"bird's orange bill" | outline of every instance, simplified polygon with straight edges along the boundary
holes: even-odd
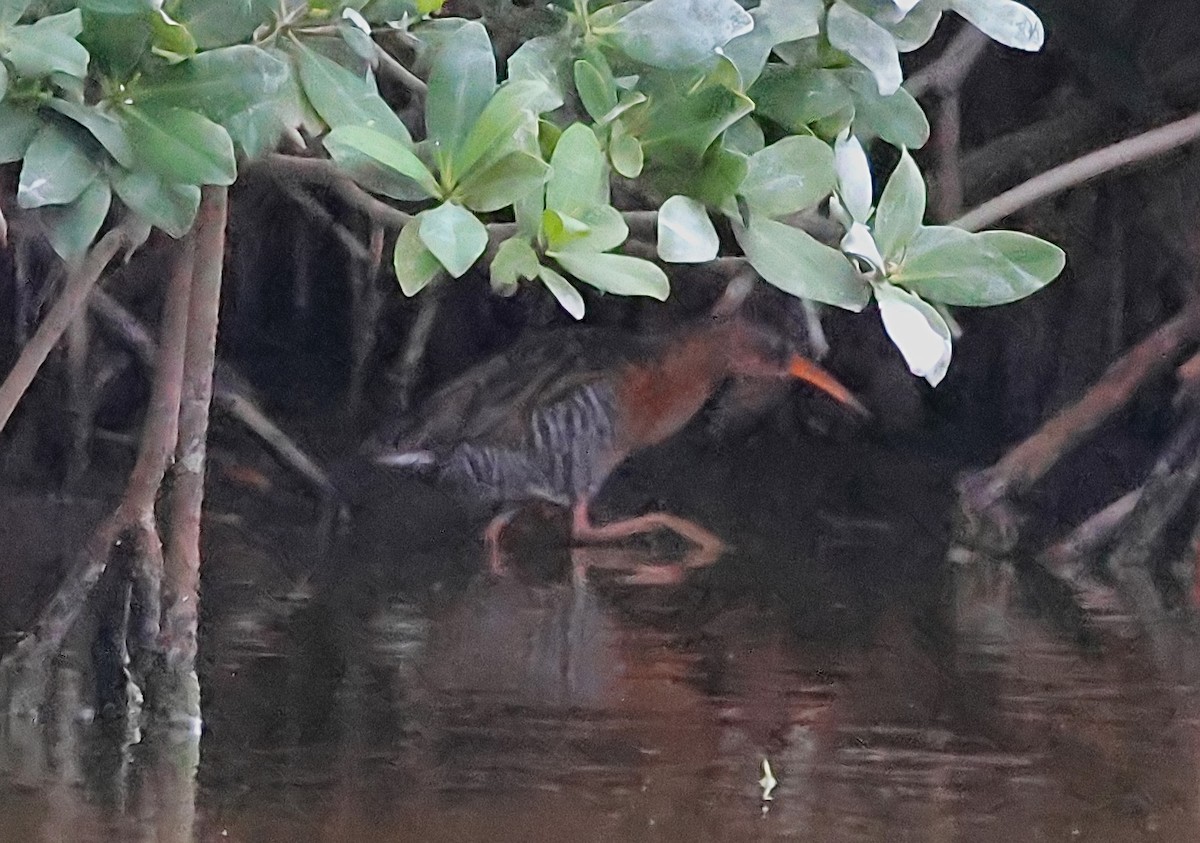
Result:
[[[805,381],[826,393],[842,404],[865,416],[870,414],[857,398],[842,384],[828,372],[812,361],[794,354],[789,363],[788,374],[793,377]]]

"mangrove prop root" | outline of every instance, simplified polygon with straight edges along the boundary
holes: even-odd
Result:
[[[196,252],[183,367],[177,458],[167,504],[169,527],[163,565],[161,646],[163,672],[155,686],[154,710],[170,719],[199,724],[199,688],[195,670],[197,638],[200,561],[200,526],[208,425],[211,398],[227,216],[227,192],[224,187],[204,187],[196,230]]]
[[[1040,561],[1051,573],[1066,575],[1073,574],[1077,566],[1090,559],[1108,547],[1125,524],[1138,503],[1144,491],[1144,487],[1140,487],[1125,494],[1088,518],[1063,539],[1046,549],[1040,556]]]
[[[1200,303],[1193,302],[1181,313],[1161,326],[1130,349],[1110,367],[1079,401],[1059,412],[1032,435],[1011,450],[992,467],[965,477],[958,485],[964,512],[977,516],[1007,498],[1016,498],[1026,492],[1065,456],[1071,452],[1108,419],[1128,404],[1145,382],[1169,368],[1184,345],[1200,338]]]
[[[1200,414],[1195,414],[1180,426],[1155,466],[1116,543],[1108,557],[1108,564],[1119,577],[1123,571],[1149,571],[1151,556],[1169,525],[1182,510],[1200,481]]]
[[[184,240],[169,286],[162,324],[163,342],[160,346],[149,408],[143,427],[138,456],[119,505],[99,525],[72,562],[60,586],[37,618],[31,635],[25,637],[0,663],[0,686],[8,690],[10,711],[25,713],[35,710],[42,703],[51,659],[57,654],[92,590],[108,565],[114,550],[132,530],[141,533],[141,544],[159,541],[154,518],[154,504],[177,440],[184,349],[193,267],[192,240]]]

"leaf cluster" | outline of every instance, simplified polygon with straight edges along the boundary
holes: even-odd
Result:
[[[770,283],[791,294],[856,311],[876,301],[885,327],[915,373],[937,384],[950,362],[950,333],[939,307],[997,305],[1029,295],[1060,274],[1062,250],[1029,235],[925,225],[925,183],[909,151],[925,144],[930,128],[918,102],[904,90],[900,55],[926,44],[943,16],[953,11],[1009,48],[1039,50],[1044,36],[1036,15],[1015,0],[764,0],[749,10],[734,0],[554,0],[554,31],[526,40],[505,63],[499,62],[485,22],[440,16],[440,0],[83,0],[71,4],[0,0],[0,163],[22,160],[17,202],[41,218],[58,253],[72,259],[86,250],[116,203],[145,223],[179,237],[194,221],[202,185],[233,183],[239,160],[273,152],[285,137],[325,154],[368,191],[410,207],[414,215],[397,236],[393,264],[403,292],[412,296],[443,273],[457,278],[489,253],[494,288],[507,294],[525,280],[542,284],[575,318],[584,316],[580,282],[607,294],[667,297],[668,276],[656,263],[625,253],[628,211],[656,211],[658,259],[666,263],[707,262],[733,247]],[[402,119],[380,95],[375,75],[390,69],[409,85],[421,119]],[[795,223],[802,214],[831,216],[846,232],[838,249],[818,241]],[[878,192],[867,149],[877,141],[899,148],[899,163]],[[613,205],[614,184],[654,205],[637,209]]]

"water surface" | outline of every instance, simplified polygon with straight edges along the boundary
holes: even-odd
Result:
[[[478,574],[481,551],[459,527],[426,524],[423,541],[365,540],[322,561],[305,581],[311,536],[298,526],[263,526],[235,513],[213,511],[207,535],[202,669],[206,726],[198,752],[159,739],[130,745],[110,729],[74,716],[85,706],[86,675],[75,658],[63,659],[55,713],[42,724],[10,722],[0,735],[0,840],[359,841],[817,840],[826,841],[1196,840],[1199,826],[1196,686],[1185,668],[1187,646],[1172,651],[1118,612],[1102,620],[1090,645],[1048,615],[1008,567],[945,565],[947,481],[926,456],[833,461],[823,474],[772,454],[770,476],[717,460],[680,473],[675,462],[648,463],[626,484],[621,506],[664,505],[712,524],[738,548],[712,567],[689,571],[679,585],[623,584],[622,569],[672,558],[669,546],[597,551],[574,559],[610,568],[554,582],[494,581]],[[778,780],[768,801],[759,782],[765,758]],[[698,502],[686,489],[709,489]]]

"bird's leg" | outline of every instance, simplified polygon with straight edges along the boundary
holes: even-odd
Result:
[[[516,514],[516,510],[505,510],[493,518],[485,528],[483,536],[488,555],[488,563],[489,571],[495,576],[504,576],[507,572],[507,566],[503,560],[503,551],[501,545],[501,539],[504,531]]]
[[[658,529],[667,529],[697,546],[700,558],[706,560],[703,564],[711,564],[726,548],[725,543],[715,534],[695,523],[679,516],[666,513],[650,513],[600,526],[592,524],[588,510],[589,500],[583,499],[575,504],[572,511],[572,538],[580,543],[599,543],[619,540],[652,532]]]

